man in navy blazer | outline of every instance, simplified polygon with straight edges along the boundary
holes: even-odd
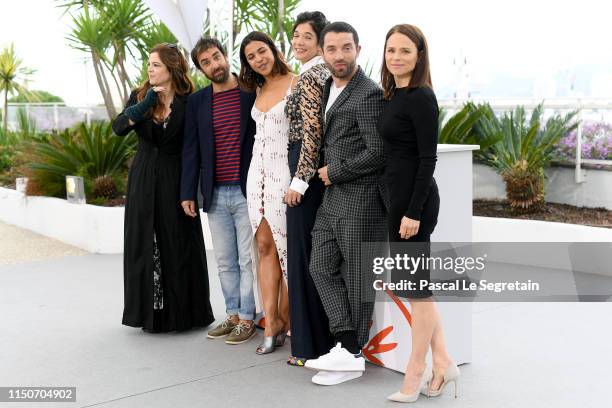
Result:
[[[246,198],[246,181],[252,154],[256,126],[251,117],[251,110],[255,100],[255,93],[241,91],[236,75],[230,73],[230,66],[224,46],[216,38],[201,38],[191,52],[192,61],[212,83],[208,86],[189,96],[185,118],[185,128],[182,157],[181,204],[186,214],[195,217],[197,209],[196,198],[199,179],[203,200],[203,211],[207,213],[221,285],[226,305],[227,318],[208,333],[209,338],[226,338],[226,344],[239,344],[249,340],[255,333],[255,307],[251,250],[253,235],[248,214]]]

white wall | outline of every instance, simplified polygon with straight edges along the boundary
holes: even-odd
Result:
[[[85,204],[73,204],[62,199],[47,197],[29,197],[14,190],[0,187],[0,220],[7,223],[21,227],[83,249],[87,251],[106,254],[123,252],[123,241],[124,207],[104,207]],[[201,213],[206,247],[213,248],[206,216]]]
[[[574,168],[552,167],[546,170],[546,202],[569,204],[574,206],[591,208],[602,207],[612,210],[612,171],[602,170],[583,169],[585,176],[585,182],[577,184],[574,180]],[[484,165],[474,163],[473,168],[473,193],[475,199],[506,199],[505,185],[500,175],[491,168]]]

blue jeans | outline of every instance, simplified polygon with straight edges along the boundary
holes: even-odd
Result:
[[[211,206],[207,214],[220,281],[228,315],[238,315],[241,320],[255,320],[255,307],[251,248],[253,236],[249,218],[246,199],[243,195],[239,185],[214,186]]]

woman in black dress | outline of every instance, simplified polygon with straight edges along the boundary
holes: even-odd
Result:
[[[181,156],[184,125],[184,116],[187,98],[194,88],[188,76],[188,63],[174,44],[159,44],[151,50],[148,63],[148,80],[132,93],[123,111],[113,122],[113,131],[119,136],[124,136],[134,129],[138,137],[138,149],[129,172],[126,199],[124,229],[124,301],[123,324],[152,332],[179,331],[206,326],[214,321],[209,295],[208,275],[203,235],[200,219],[186,216],[180,205]]]
[[[379,131],[383,138],[387,163],[385,175],[391,203],[388,220],[391,257],[399,253],[417,257],[422,253],[428,257],[430,236],[436,226],[440,203],[437,185],[433,177],[437,155],[438,127],[438,104],[432,88],[429,66],[427,42],[418,27],[404,24],[395,26],[387,33],[381,75],[386,104],[379,120]],[[418,290],[421,279],[429,282],[429,269],[421,268],[413,275],[403,273],[401,277],[415,283],[417,289],[404,292],[410,301],[412,317],[412,350],[402,389],[388,398],[395,401],[415,402],[421,391],[431,396],[439,395],[448,382],[456,382],[459,371],[450,358],[446,349],[440,316],[429,289]],[[433,372],[426,368],[426,356],[431,345],[433,360]],[[393,281],[398,281],[399,274],[395,273]],[[405,242],[418,243],[409,245]]]

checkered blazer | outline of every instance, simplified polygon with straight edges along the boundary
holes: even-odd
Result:
[[[333,79],[329,78],[325,84],[322,106],[324,166],[328,165],[328,175],[332,185],[326,188],[322,204],[325,211],[329,214],[340,217],[379,218],[385,216],[388,205],[386,190],[382,176],[385,163],[382,140],[377,129],[377,122],[383,107],[383,93],[381,88],[365,74],[363,70],[359,67],[357,72],[346,86],[325,115],[325,111]]]

